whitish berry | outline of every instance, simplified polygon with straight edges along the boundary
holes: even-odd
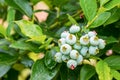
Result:
[[[77,43],[73,45],[73,48],[79,50],[81,49],[81,47],[80,43]]]
[[[62,61],[67,62],[70,58],[68,55],[62,55]]]
[[[72,49],[72,47],[68,44],[64,44],[60,47],[60,51],[64,54],[66,55],[69,54]]]
[[[76,25],[72,25],[69,30],[71,34],[72,33],[76,33],[80,31],[80,27]]]
[[[94,31],[90,31],[89,33],[88,31],[88,35],[89,37],[96,36],[98,34]]]
[[[67,36],[66,39],[66,43],[67,43],[71,45],[72,45],[76,43],[76,36],[72,34],[71,34]]]
[[[80,39],[80,44],[84,45],[88,45],[89,43],[89,39],[88,35],[84,35],[86,36],[82,36]]]
[[[61,38],[66,38],[70,33],[67,31],[65,31],[61,33]]]
[[[80,54],[84,56],[86,56],[88,52],[88,47],[83,46],[80,51]]]
[[[74,70],[76,68],[77,64],[78,63],[74,60],[70,59],[69,61],[68,59],[67,66],[67,67],[71,69],[72,70]]]
[[[106,44],[104,40],[103,39],[99,39],[99,46],[98,44],[99,49],[104,49]]]
[[[77,59],[79,55],[79,52],[76,50],[72,50],[70,53],[70,57],[73,59]]]
[[[63,62],[62,61],[62,53],[58,52],[57,52],[54,57],[55,61],[59,63]]]
[[[97,55],[95,54],[99,53],[99,51],[98,47],[92,46],[90,46],[89,49],[89,54],[92,55]]]
[[[58,45],[60,46],[66,43],[64,42],[66,41],[65,38],[62,38],[58,40]]]
[[[77,59],[77,63],[78,65],[82,64],[83,58],[82,54],[81,56],[80,54]]]
[[[99,43],[99,38],[96,36],[92,36],[90,39],[90,44],[94,46],[97,46]]]

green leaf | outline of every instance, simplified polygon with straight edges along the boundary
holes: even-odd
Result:
[[[109,12],[104,12],[100,14],[99,14],[92,24],[91,23],[90,28],[95,28],[100,26],[104,24],[108,19],[111,15],[111,13]]]
[[[54,49],[52,49],[46,53],[45,60],[45,66],[46,64],[47,68],[52,69],[56,66],[56,63],[54,59],[54,54],[55,56],[56,50]]]
[[[68,14],[67,13],[68,18],[72,24],[77,25],[78,25],[78,24],[74,18]]]
[[[56,75],[60,68],[60,65],[57,65],[54,69],[50,70],[44,65],[44,59],[36,61],[32,68],[32,72],[30,80],[52,80],[55,75]]]
[[[89,80],[95,73],[95,68],[92,66],[88,65],[84,65],[81,69],[80,74],[80,80]]]
[[[5,28],[1,25],[0,26],[0,33],[5,37],[6,36],[6,32]]]
[[[112,50],[117,53],[120,54],[120,43],[113,45]]]
[[[105,39],[105,40],[107,44],[116,43],[114,42],[119,42],[117,39],[112,36],[108,37]]]
[[[111,80],[110,72],[110,68],[109,68],[107,63],[101,60],[102,61],[100,61],[97,63],[95,69],[96,67],[96,71],[99,77],[99,80]]]
[[[32,18],[32,14],[33,14],[32,10],[32,6],[31,8],[29,1],[28,3],[28,0],[5,0],[8,4],[9,5],[17,9],[22,13],[25,13],[28,17]]]
[[[105,9],[109,10],[120,4],[120,0],[111,0],[103,6],[105,7],[103,8],[107,8]]]
[[[103,61],[107,62],[107,63],[109,66],[110,67],[113,69],[120,70],[120,56],[111,56],[107,58]]]
[[[26,40],[25,39],[21,39],[11,44],[10,47],[18,49],[27,50],[35,52],[39,52],[39,46],[30,42],[26,42]]]
[[[109,1],[111,0],[100,0],[100,6],[102,6]]]
[[[117,71],[113,69],[111,69],[111,74],[116,80],[120,80],[120,73]]]
[[[27,40],[29,41],[36,41],[41,43],[45,43],[44,42],[46,38],[46,35],[43,35],[42,30],[38,25],[32,23],[32,22],[24,20],[19,20],[21,21],[15,21],[15,22],[20,28],[22,33],[26,36],[32,39]]]
[[[16,13],[14,9],[15,8],[9,7],[8,10],[7,16],[7,20],[10,24],[10,22],[15,20],[15,13]]]
[[[4,76],[9,70],[11,67],[12,66],[8,65],[0,64],[0,77]]]
[[[97,9],[97,4],[96,0],[78,0],[80,1],[80,5],[82,9],[84,14],[88,21],[90,21],[95,17]]]
[[[111,10],[111,15],[107,21],[106,21],[104,25],[106,26],[107,25],[115,22],[119,20],[120,19],[119,15],[120,16],[119,12],[120,14],[120,9],[114,8],[115,9]]]

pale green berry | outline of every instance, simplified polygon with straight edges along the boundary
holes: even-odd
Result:
[[[70,58],[68,55],[62,55],[62,61],[67,62]]]
[[[65,54],[65,55],[69,54],[72,49],[72,47],[68,44],[65,44],[61,45],[60,49],[61,53]]]
[[[66,43],[67,43],[71,45],[72,45],[76,43],[76,36],[72,34],[71,34],[67,36],[66,39]]]
[[[72,33],[76,33],[80,31],[80,27],[76,25],[72,25],[69,30],[71,34]]]
[[[73,59],[77,59],[79,55],[79,52],[76,50],[72,50],[70,53],[70,57]]]
[[[90,37],[90,44],[94,46],[97,46],[99,43],[99,38],[97,36],[94,36]]]
[[[80,54],[84,56],[86,56],[88,52],[88,47],[83,46],[80,51]]]
[[[80,39],[80,44],[83,45],[88,45],[89,43],[89,39],[88,35],[84,35],[86,36],[82,36]]]
[[[88,35],[89,37],[96,36],[98,34],[94,31],[90,31],[89,33],[88,31]]]
[[[81,56],[80,54],[77,59],[77,63],[78,65],[82,64],[83,58],[82,54]]]
[[[67,67],[71,69],[72,70],[73,70],[77,67],[77,63],[76,60],[74,60],[70,59],[69,61],[68,59],[67,66]]]
[[[99,49],[104,49],[106,44],[104,40],[103,39],[99,39],[99,46],[98,44]]]
[[[70,33],[67,31],[65,31],[61,33],[61,38],[66,38]]]
[[[61,52],[57,52],[54,56],[54,58],[56,62],[61,63],[62,61],[62,53]]]
[[[65,38],[62,38],[58,40],[58,45],[60,46],[66,43],[66,42]]]
[[[99,51],[98,47],[94,46],[90,46],[89,49],[89,54],[92,55],[97,55],[95,54],[99,53]]]
[[[81,49],[81,47],[80,43],[77,43],[73,45],[73,48],[79,50]]]

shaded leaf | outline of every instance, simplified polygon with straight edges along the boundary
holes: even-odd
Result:
[[[109,68],[107,63],[101,60],[102,61],[100,61],[97,63],[95,69],[96,67],[96,71],[99,77],[99,80],[111,80],[110,72],[110,68]]]
[[[102,6],[109,1],[111,0],[100,0],[100,6]]]
[[[68,14],[67,13],[68,18],[72,24],[77,25],[78,25],[78,24],[74,18]]]
[[[109,12],[104,12],[98,15],[98,16],[90,26],[90,28],[95,28],[100,26],[104,24],[108,19],[111,15],[111,13]]]
[[[105,40],[107,44],[116,43],[114,42],[119,42],[117,39],[112,36],[108,37],[105,39]]]
[[[29,80],[51,80],[57,73],[59,71],[60,65],[57,65],[54,69],[50,70],[44,65],[44,59],[36,61],[32,68],[32,70],[31,79]]]
[[[95,17],[97,9],[97,4],[96,0],[78,0],[80,1],[80,5],[82,9],[84,14],[88,21],[90,21]]]
[[[89,65],[85,65],[81,68],[80,75],[80,80],[89,80],[95,73],[95,68],[93,66]]]
[[[8,4],[9,5],[17,9],[22,13],[25,13],[28,17],[32,18],[32,13],[33,15],[32,10],[32,9],[29,2],[27,1],[29,0],[5,0]]]
[[[56,50],[54,49],[52,49],[46,53],[45,58],[45,66],[46,64],[47,68],[52,69],[56,66],[56,63],[54,59],[54,54],[55,56]]]
[[[108,64],[110,68],[118,70],[120,70],[120,56],[109,56],[111,57],[106,57],[108,58],[104,59],[105,63],[106,61],[107,63]]]

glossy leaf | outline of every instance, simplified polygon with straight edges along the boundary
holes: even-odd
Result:
[[[56,75],[60,68],[60,65],[57,65],[54,69],[50,70],[44,65],[44,63],[43,59],[41,60],[36,61],[32,68],[32,70],[31,79],[29,80],[50,80]]]
[[[89,80],[95,73],[95,68],[93,66],[89,65],[85,65],[81,68],[80,75],[80,80]]]
[[[111,80],[110,72],[110,68],[109,68],[107,63],[101,60],[102,61],[100,61],[97,63],[95,69],[96,67],[96,71],[98,75],[99,79],[100,80]]]
[[[104,5],[104,9],[105,7],[108,11],[109,10],[113,8],[119,4],[120,4],[120,0],[111,0],[106,4]]]
[[[0,64],[0,77],[4,76],[9,70],[11,67],[12,66],[8,65]]]
[[[107,58],[103,61],[107,62],[107,63],[109,66],[110,67],[113,69],[120,70],[120,56],[111,56]]]
[[[90,26],[90,28],[95,28],[100,26],[104,24],[108,19],[111,15],[111,13],[109,12],[104,12],[98,15],[98,16]]]
[[[38,25],[32,23],[32,22],[24,20],[19,20],[21,21],[15,21],[15,22],[19,27],[20,28],[22,33],[26,36],[32,39],[27,40],[30,41],[36,41],[42,43],[44,43],[45,38],[46,40],[46,35],[43,35],[42,30]]]
[[[52,49],[46,53],[45,60],[45,66],[46,64],[47,68],[52,69],[56,66],[56,63],[54,59],[54,54],[55,56],[56,50],[54,49]]]
[[[80,5],[82,9],[84,14],[88,21],[90,21],[95,17],[97,9],[97,4],[96,0],[78,0],[80,1]]]
[[[33,15],[32,10],[32,9],[29,2],[27,1],[29,0],[5,0],[8,4],[9,5],[17,9],[22,13],[25,13],[28,17],[32,18],[32,13]]]
[[[37,46],[37,45],[30,42],[26,42],[26,40],[24,39],[20,39],[22,40],[19,40],[11,44],[10,47],[18,49],[27,50],[37,52],[39,52],[39,46]]]

